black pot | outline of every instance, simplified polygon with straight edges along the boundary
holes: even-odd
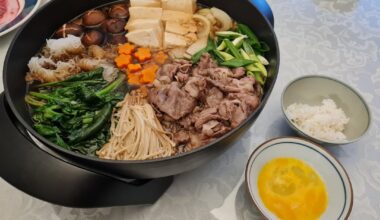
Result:
[[[224,10],[236,20],[250,26],[260,39],[266,42],[270,48],[267,56],[270,63],[268,72],[269,76],[264,89],[264,95],[260,107],[245,120],[241,125],[222,137],[208,144],[190,152],[166,158],[143,161],[111,161],[81,155],[64,149],[54,144],[37,133],[33,128],[28,108],[24,100],[27,85],[24,78],[27,71],[27,64],[30,58],[36,54],[52,34],[63,24],[87,10],[105,4],[109,4],[109,0],[78,0],[74,1],[60,0],[54,0],[42,7],[22,28],[15,37],[7,54],[4,66],[3,78],[6,98],[11,110],[22,129],[26,130],[43,143],[48,148],[40,148],[53,156],[64,158],[66,162],[74,164],[78,167],[118,179],[131,178],[156,178],[174,175],[191,170],[219,156],[252,125],[259,115],[267,101],[277,78],[279,66],[279,50],[275,34],[272,26],[273,18],[270,10],[264,1],[255,0],[251,2],[244,0],[227,1],[223,0],[201,0],[197,2],[208,6],[214,6]],[[262,14],[259,9],[263,10]]]

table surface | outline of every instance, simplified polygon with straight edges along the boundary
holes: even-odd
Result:
[[[286,135],[295,135],[286,124],[280,109],[280,95],[285,85],[294,78],[309,74],[320,74],[332,76],[344,81],[358,90],[367,101],[372,111],[373,121],[371,128],[367,135],[356,143],[343,146],[327,147],[341,162],[351,178],[354,194],[354,204],[350,219],[380,219],[380,57],[380,0],[269,0],[275,16],[275,29],[279,42],[281,53],[281,65],[278,80],[270,99],[260,117],[246,134],[227,152],[217,159],[193,171],[175,177],[174,183],[155,205],[119,207],[96,209],[75,209],[56,206],[31,197],[19,191],[0,179],[0,207],[1,219],[24,220],[39,219],[105,219],[109,220],[124,219],[161,219],[165,220],[176,219],[259,219],[259,212],[252,207],[242,184],[244,168],[249,155],[259,144],[268,139]],[[14,32],[0,39],[0,50],[1,70],[4,57]],[[1,82],[0,89],[3,90]]]

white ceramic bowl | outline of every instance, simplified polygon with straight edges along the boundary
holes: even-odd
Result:
[[[369,107],[357,91],[348,85],[336,79],[319,75],[312,75],[308,76],[304,76],[296,79],[287,85],[282,94],[282,110],[289,125],[300,135],[317,143],[340,144],[346,144],[354,142],[360,139],[369,129],[371,120]],[[289,119],[286,113],[286,110],[288,106],[294,103],[299,103],[311,105],[321,105],[323,99],[328,99],[326,98],[334,100],[338,107],[341,108],[350,119],[343,132],[347,138],[346,140],[338,141],[324,140],[310,135],[304,132],[294,123]]]
[[[320,219],[323,220],[339,220],[347,219],[351,211],[353,203],[353,193],[350,180],[345,170],[339,162],[329,153],[320,146],[307,140],[293,137],[283,137],[270,140],[262,144],[253,152],[248,161],[245,172],[246,184],[251,197],[254,203],[266,219],[277,219],[275,215],[266,208],[260,197],[258,190],[258,176],[264,165],[275,158],[284,157],[288,157],[301,160],[311,166],[322,178],[326,185],[328,196],[328,205],[326,210],[322,215]]]

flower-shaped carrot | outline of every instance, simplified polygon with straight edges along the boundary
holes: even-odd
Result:
[[[115,61],[116,65],[119,69],[123,68],[127,68],[130,63],[132,62],[132,58],[131,55],[120,54],[120,55],[115,58]]]
[[[135,49],[135,45],[128,43],[124,44],[123,44],[118,47],[118,53],[121,54],[131,55],[134,51]]]
[[[140,73],[129,73],[127,74],[128,78],[128,83],[131,84],[136,85],[140,85],[140,80],[141,76]]]
[[[159,52],[154,55],[154,61],[159,64],[164,64],[168,58],[168,55],[166,54],[162,51]]]
[[[138,48],[136,52],[134,54],[135,58],[140,62],[143,62],[150,59],[152,55],[151,56],[151,52],[150,49],[146,48],[141,48],[143,47],[139,48]]]
[[[145,68],[141,71],[142,76],[140,80],[141,83],[151,83],[155,80],[156,76],[156,73],[159,67],[156,65],[150,65],[149,67]]]
[[[130,73],[133,73],[141,70],[142,68],[143,67],[139,64],[128,64],[128,68],[127,68]]]

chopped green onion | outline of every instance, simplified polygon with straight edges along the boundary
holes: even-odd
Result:
[[[238,49],[234,46],[230,40],[226,39],[224,41],[227,47],[231,53],[235,58],[239,58],[241,59],[243,58],[241,54],[239,53]]]
[[[262,64],[265,65],[269,65],[269,64],[268,60],[264,57],[260,55],[257,55],[257,57]]]
[[[224,60],[226,60],[226,61],[234,59],[234,57],[228,53],[221,51],[218,52],[223,56]]]
[[[260,47],[260,43],[258,39],[251,29],[246,25],[239,23],[238,26],[238,31],[242,34],[247,35],[250,40],[250,44],[253,45]]]
[[[217,50],[222,51],[226,48],[226,45],[224,41],[223,40],[217,48]]]
[[[229,60],[222,63],[220,64],[223,66],[225,66],[234,68],[246,66],[253,63],[253,61],[251,60],[235,58],[230,60]]]
[[[247,36],[245,35],[243,35],[233,40],[232,43],[235,47],[240,48],[242,45],[244,41],[245,38],[246,40]]]
[[[237,32],[229,31],[220,31],[215,33],[217,36],[228,38],[234,38],[242,36],[243,35]]]

